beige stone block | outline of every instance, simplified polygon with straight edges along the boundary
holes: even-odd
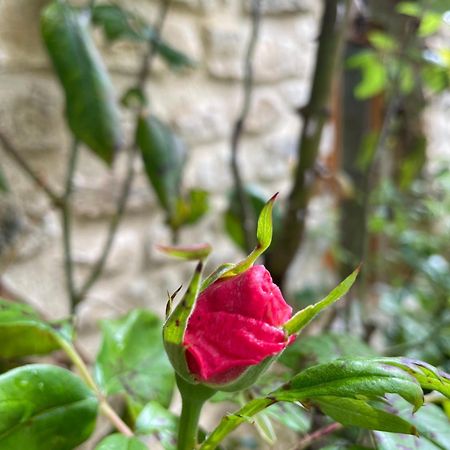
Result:
[[[274,15],[278,14],[293,13],[303,13],[308,11],[308,7],[314,1],[296,0],[261,0],[261,9],[264,14],[272,14]],[[251,11],[252,5],[253,0],[244,0],[244,9],[247,13]]]
[[[41,8],[48,2],[45,0],[2,0],[0,3],[0,70],[5,69],[30,68],[40,68],[49,66],[47,57],[41,41],[39,20]]]
[[[264,25],[257,43],[253,64],[255,81],[261,83],[270,83],[292,78],[304,78],[308,71],[310,65],[308,58],[310,59],[307,42],[303,42],[303,38],[299,37],[299,33],[305,35],[309,29],[300,27],[301,19],[297,21],[293,20],[271,22]],[[248,37],[248,26],[238,26],[235,22],[230,24],[210,23],[205,26],[204,35],[207,52],[207,69],[211,76],[223,80],[242,80],[244,72],[244,60]]]
[[[37,76],[29,77],[24,74],[15,76],[3,73],[0,77],[0,127],[15,146],[22,152],[30,152],[37,153],[60,150],[65,144],[65,121],[63,115],[63,101],[62,94],[55,82],[52,78]]]
[[[255,92],[252,98],[251,104],[248,116],[245,123],[245,130],[247,133],[256,134],[270,131],[272,129],[276,126],[282,115],[282,106],[280,98],[271,90],[265,90],[263,91]]]

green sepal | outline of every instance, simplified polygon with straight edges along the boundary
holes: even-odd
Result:
[[[200,291],[201,279],[204,265],[203,261],[199,261],[187,290],[183,297],[174,310],[169,316],[163,326],[163,338],[165,349],[171,363],[177,374],[190,383],[197,383],[189,371],[186,360],[186,350],[183,344],[184,336],[189,318],[191,314]]]
[[[273,230],[273,225],[272,212],[274,203],[279,193],[275,193],[268,201],[263,208],[258,219],[257,228],[257,244],[254,249],[246,258],[223,273],[220,278],[229,278],[240,274],[249,269],[268,248],[272,242]]]
[[[322,300],[312,305],[310,305],[298,312],[288,321],[283,326],[284,329],[289,336],[298,333],[312,320],[324,309],[336,302],[346,294],[353,285],[360,270],[360,266],[356,270],[345,279]]]
[[[207,258],[212,251],[212,247],[207,243],[198,244],[187,246],[175,246],[157,245],[158,250],[167,254],[171,256],[186,260],[203,260]]]

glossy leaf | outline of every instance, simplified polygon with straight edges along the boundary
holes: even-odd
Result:
[[[95,448],[95,450],[148,450],[147,446],[140,441],[135,437],[128,437],[124,435],[120,434],[113,434],[103,439]]]
[[[185,54],[174,48],[167,43],[161,40],[157,41],[155,39],[154,43],[158,52],[159,56],[170,66],[175,69],[186,67],[195,67],[195,62]]]
[[[433,12],[426,12],[422,15],[418,31],[418,35],[422,37],[428,36],[437,32],[442,24],[442,18],[441,14]]]
[[[27,365],[10,371],[0,376],[0,448],[11,450],[71,450],[88,438],[94,429],[97,412],[97,400],[95,396],[80,379],[69,371],[55,366],[45,365]]]
[[[31,355],[36,355],[45,354],[60,348],[60,340],[66,338],[70,340],[73,330],[71,325],[67,322],[48,323],[41,319],[31,307],[5,300],[0,299],[0,343],[0,358],[6,358],[21,357]]]
[[[409,434],[416,434],[415,427],[403,419],[397,416],[387,412],[382,409],[374,407],[365,401],[361,400],[336,397],[324,397],[315,402],[324,413],[345,426],[356,426],[368,429]]]
[[[95,373],[99,386],[106,395],[121,393],[125,396],[131,412],[135,417],[149,401],[155,400],[164,405],[169,405],[174,385],[174,374],[166,355],[161,338],[161,332],[162,322],[158,317],[146,310],[135,310],[120,319],[106,320],[101,323],[103,338],[102,344],[96,362]]]
[[[380,412],[383,408],[375,408],[373,401],[382,402],[387,394],[397,394],[413,405],[414,409],[418,409],[422,405],[423,399],[423,394],[421,386],[410,374],[399,368],[389,364],[388,360],[395,364],[395,359],[384,358],[383,363],[376,359],[343,359],[311,367],[302,372],[280,388],[263,397],[252,400],[235,413],[227,415],[203,443],[200,447],[201,450],[208,450],[213,449],[232,431],[243,422],[250,420],[256,414],[272,405],[281,401],[293,402],[312,403],[320,406],[320,402],[330,401],[330,397],[338,398],[344,402],[352,399],[352,418],[347,420],[362,427],[369,428],[380,426],[384,431],[388,426],[387,416]],[[328,404],[329,412],[338,417],[342,414],[336,411],[336,403]],[[405,426],[402,422],[392,419],[392,426],[399,428]],[[409,426],[408,432],[414,433],[415,429]],[[367,413],[367,421],[363,419]]]
[[[165,450],[175,450],[176,448],[178,423],[179,418],[156,402],[151,402],[147,404],[139,415],[136,421],[136,433],[143,435],[155,435]]]
[[[111,82],[101,57],[94,44],[88,29],[89,21],[89,13],[74,9],[65,2],[53,1],[44,11],[41,18],[41,27],[43,39],[53,64],[64,90],[66,101],[66,114],[69,126],[76,138],[83,142],[99,157],[109,164],[113,161],[116,150],[120,147],[122,140],[120,117]]]
[[[294,315],[289,321],[285,323],[283,327],[289,335],[298,333],[313,319],[324,309],[336,302],[348,292],[354,283],[359,272],[360,268],[358,268],[344,280],[323,299],[315,304],[308,306]]]
[[[175,214],[177,203],[180,196],[182,173],[185,162],[185,149],[179,138],[172,132],[168,126],[152,115],[148,115],[139,117],[136,133],[136,141],[140,149],[144,164],[146,174],[155,191],[161,205],[167,212],[170,218]]]

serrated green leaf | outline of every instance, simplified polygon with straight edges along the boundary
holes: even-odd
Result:
[[[187,246],[172,246],[158,245],[157,249],[171,256],[186,260],[202,260],[206,259],[213,249],[210,245],[205,243],[206,244],[198,244]]]
[[[407,358],[377,358],[376,361],[382,364],[390,365],[401,369],[408,373],[417,380],[418,383],[425,389],[435,390],[440,392],[448,398],[450,398],[450,375],[424,362]]]
[[[0,448],[11,450],[71,450],[88,438],[94,429],[98,403],[95,396],[80,379],[69,371],[55,366],[45,365],[27,365],[10,371],[0,376]]]
[[[115,99],[113,87],[104,64],[94,44],[88,29],[89,17],[87,13],[74,9],[65,2],[53,1],[43,12],[41,18],[41,28],[43,39],[56,71],[64,90],[66,101],[66,114],[69,125],[75,137],[87,145],[93,152],[107,163],[111,164],[117,150],[121,145],[122,137],[119,109]]]
[[[128,437],[124,435],[120,434],[113,434],[103,439],[95,448],[95,450],[148,450],[148,447],[145,445],[138,439],[134,437]]]
[[[343,281],[323,299],[315,304],[308,306],[294,315],[289,321],[285,323],[283,327],[286,332],[290,335],[298,333],[315,317],[323,310],[337,301],[347,293],[354,283],[359,272],[360,268],[358,268]]]
[[[21,357],[31,355],[37,355],[46,354],[60,348],[60,339],[71,340],[73,333],[73,326],[68,322],[60,322],[50,323],[43,321],[32,308],[26,305],[20,304],[10,301],[0,299],[0,341],[2,344],[0,347],[0,358],[6,358]]]
[[[150,182],[153,187],[161,205],[167,212],[170,219],[175,213],[177,204],[180,194],[182,174],[185,163],[185,148],[181,141],[171,130],[168,126],[152,115],[148,114],[139,118],[136,133],[136,141],[140,149],[144,164],[146,174]]]
[[[179,418],[156,402],[151,402],[146,405],[136,420],[136,433],[142,435],[155,435],[158,439],[165,450],[175,450],[176,448],[178,424]]]
[[[305,370],[296,376],[289,382],[265,397],[252,400],[237,411],[224,417],[216,428],[200,446],[200,450],[211,450],[239,425],[251,419],[254,415],[280,401],[314,403],[319,402],[330,397],[357,400],[370,406],[373,401],[381,402],[386,394],[397,394],[413,405],[415,410],[423,404],[423,393],[419,384],[410,374],[399,368],[388,364],[391,359],[386,358],[381,361],[377,359],[352,359],[348,358],[318,365]],[[377,413],[371,412],[371,422],[363,426],[375,426]],[[413,428],[409,428],[409,432],[414,432]],[[384,415],[382,426],[385,426]],[[380,422],[382,417],[378,415],[378,419]]]
[[[120,319],[102,321],[101,325],[103,337],[102,344],[95,364],[95,374],[97,381],[103,392],[107,395],[120,393],[124,395],[132,415],[136,416],[149,401],[155,400],[164,405],[169,405],[174,387],[174,373],[165,353],[161,337],[162,321],[150,311],[136,309]]]
[[[366,429],[386,431],[395,433],[416,434],[416,429],[410,423],[395,415],[374,407],[363,400],[350,399],[337,397],[323,397],[315,402],[324,413],[345,426],[358,426]]]
[[[423,393],[419,384],[413,377],[403,370],[396,367],[381,363],[378,359],[346,358],[310,367],[294,377],[291,381],[270,395],[282,401],[301,401],[305,399],[317,399],[323,396],[330,396],[366,400],[372,400],[380,398],[388,393],[400,395],[417,409],[423,404]]]

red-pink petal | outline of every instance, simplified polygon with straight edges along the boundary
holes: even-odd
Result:
[[[226,312],[214,312],[200,311],[196,309],[190,319],[187,328],[184,341],[188,366],[191,373],[196,374],[201,381],[211,380],[225,382],[231,377],[236,377],[248,366],[257,364],[266,358],[282,351],[288,345],[284,332],[280,329],[258,320],[240,315]]]

